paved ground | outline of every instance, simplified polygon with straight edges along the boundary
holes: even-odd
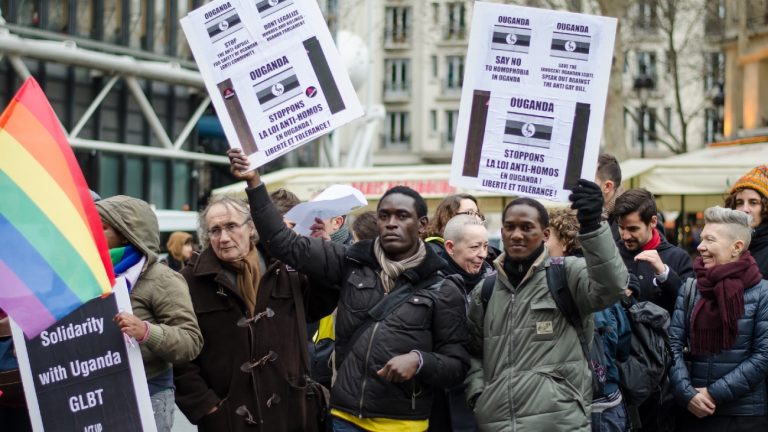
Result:
[[[185,416],[181,412],[176,406],[175,411],[174,425],[172,429],[173,432],[196,432],[197,428],[189,423]]]

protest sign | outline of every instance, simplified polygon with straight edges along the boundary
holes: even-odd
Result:
[[[31,421],[35,431],[80,431],[87,432],[156,430],[140,349],[134,340],[129,343],[112,319],[120,311],[131,311],[130,302],[124,280],[119,280],[113,292],[105,297],[93,299],[49,327],[32,339],[27,339],[19,326],[13,323],[13,335]]]
[[[458,123],[451,170],[451,185],[456,186],[559,201],[567,200],[568,192],[579,178],[593,179],[599,149],[617,20],[610,18],[516,6],[475,2]]]
[[[315,1],[265,0],[258,1],[215,0],[189,13],[181,22],[185,33],[231,147],[241,148],[248,157],[253,169],[363,115],[361,107],[318,5]]]

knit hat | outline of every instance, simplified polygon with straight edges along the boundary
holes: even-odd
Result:
[[[732,193],[745,188],[752,189],[756,191],[764,197],[768,197],[768,165],[759,165],[749,171],[735,183],[731,190]]]

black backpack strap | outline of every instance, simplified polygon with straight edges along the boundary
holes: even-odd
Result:
[[[551,295],[554,301],[561,313],[569,324],[576,329],[577,333],[584,356],[589,361],[589,340],[586,335],[581,321],[581,317],[577,306],[569,289],[566,276],[566,272],[563,257],[554,257],[550,259],[550,264],[546,268],[546,272],[547,284]]]
[[[481,290],[481,300],[484,312],[486,310],[493,293],[493,289],[496,281],[497,273],[493,272],[484,279]]]

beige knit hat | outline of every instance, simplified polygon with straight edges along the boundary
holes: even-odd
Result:
[[[768,165],[759,165],[749,171],[735,183],[731,190],[732,193],[745,188],[752,189],[756,191],[764,197],[768,197]]]

